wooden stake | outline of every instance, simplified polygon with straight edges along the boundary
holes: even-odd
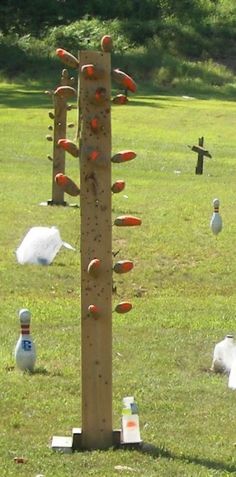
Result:
[[[195,169],[195,173],[198,175],[199,175],[203,174],[203,170],[204,154],[203,155],[200,151],[198,154],[197,164]],[[204,137],[200,137],[198,141],[198,145],[201,147],[205,146],[204,145]]]

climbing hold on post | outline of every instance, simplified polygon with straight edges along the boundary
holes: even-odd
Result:
[[[133,262],[128,260],[122,260],[124,261],[120,261],[116,262],[116,263],[113,268],[114,271],[119,274],[126,273],[133,269]]]
[[[80,190],[78,186],[76,185],[74,181],[67,176],[61,173],[57,173],[55,177],[55,180],[59,187],[61,187],[63,191],[72,196],[77,196],[80,194]]]
[[[122,180],[118,180],[112,185],[111,189],[113,193],[118,193],[122,191],[123,189],[124,191],[125,186],[125,182]]]
[[[60,48],[59,47],[56,51],[57,56],[60,58],[63,63],[72,68],[78,68],[79,66],[79,62],[76,57],[72,55],[72,54],[65,50]]]
[[[70,153],[72,156],[77,157],[79,156],[79,150],[76,144],[71,141],[67,139],[59,139],[58,142],[58,146],[62,148],[66,151]]]
[[[112,162],[115,163],[119,163],[128,161],[133,159],[136,157],[136,153],[134,151],[128,150],[124,150],[126,151],[122,151],[114,155],[111,159]]]
[[[91,313],[89,314],[95,318],[93,319],[98,319],[100,315],[100,310],[96,305],[92,304],[88,306],[88,312]]]
[[[128,101],[129,101],[127,96],[123,94],[119,94],[115,96],[112,100],[113,103],[119,105],[123,105],[128,103]]]
[[[77,95],[75,94],[77,94],[75,89],[69,86],[59,86],[54,92],[54,94],[59,96],[60,97],[66,99],[70,98]]]
[[[114,80],[115,81],[124,88],[134,93],[136,91],[137,87],[137,86],[133,79],[128,75],[122,71],[118,69],[114,69],[112,72],[112,77]]]
[[[104,73],[104,71],[100,68],[99,68],[92,64],[90,64],[82,66],[81,71],[85,79],[96,80],[97,80],[103,77]]]
[[[95,90],[95,91],[91,96],[90,101],[95,104],[100,105],[104,104],[107,99],[107,92],[105,88],[104,87],[100,87]]]
[[[87,270],[89,274],[95,278],[99,275],[101,268],[101,261],[99,259],[95,258],[96,259],[91,260],[88,266]]]
[[[102,51],[111,53],[113,46],[112,39],[110,35],[104,35],[101,40],[101,45]]]
[[[132,304],[128,302],[120,302],[117,306],[116,304],[115,311],[118,313],[123,314],[129,312],[132,308]]]
[[[119,226],[136,226],[141,225],[142,222],[140,218],[133,216],[128,215],[124,215],[116,218],[114,222],[114,225]]]

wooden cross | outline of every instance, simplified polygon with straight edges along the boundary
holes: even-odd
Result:
[[[209,158],[213,158],[212,157],[208,150],[207,150],[203,147],[204,143],[204,137],[200,137],[198,141],[198,145],[188,146],[189,147],[190,147],[192,151],[196,152],[198,155],[197,164],[195,169],[195,173],[198,175],[204,174],[203,173],[203,166],[204,156]]]

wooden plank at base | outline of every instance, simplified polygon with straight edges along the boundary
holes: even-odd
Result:
[[[72,447],[73,451],[76,450],[81,450],[82,446],[82,432],[81,428],[73,428],[72,431]]]
[[[113,432],[113,436],[112,434],[113,440],[113,444],[115,447],[120,446],[121,438],[121,430],[119,429],[114,429]]]
[[[72,437],[60,436],[53,436],[51,446],[52,450],[59,452],[68,454],[71,453],[72,453]]]

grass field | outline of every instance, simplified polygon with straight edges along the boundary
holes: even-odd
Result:
[[[172,477],[197,477],[236,475],[235,393],[227,389],[227,377],[212,374],[209,370],[215,343],[235,330],[236,288],[236,263],[235,256],[236,228],[236,183],[235,142],[236,107],[233,98],[223,99],[208,97],[191,99],[181,96],[136,95],[128,105],[121,108],[114,106],[112,111],[113,153],[128,148],[136,150],[137,159],[123,165],[113,165],[113,179],[125,179],[125,192],[113,196],[113,216],[129,213],[142,217],[142,227],[130,230],[113,228],[113,250],[120,250],[119,259],[134,259],[134,270],[127,275],[116,278],[117,293],[113,301],[128,299],[133,303],[133,310],[125,316],[113,314],[113,406],[114,428],[120,427],[121,402],[124,395],[134,395],[139,406],[141,435],[145,444],[142,451],[115,450],[86,452],[63,455],[52,452],[49,446],[53,434],[70,436],[72,427],[81,426],[80,392],[80,208],[40,207],[39,203],[51,198],[51,164],[46,158],[52,147],[45,139],[49,122],[47,112],[51,107],[50,99],[44,95],[44,85],[25,86],[1,84],[0,88],[1,108],[0,161],[1,166],[0,291],[1,332],[0,389],[1,416],[0,425],[0,472],[2,477],[21,475],[32,477],[42,473],[45,477],[90,476],[109,477],[118,475]],[[61,250],[51,266],[18,265],[14,253],[29,228],[37,225],[57,225],[63,239],[76,247],[76,252]],[[31,332],[36,343],[38,356],[34,375],[23,374],[16,370],[12,353],[19,334],[18,310],[27,306],[32,312]],[[203,176],[195,176],[196,154],[187,147],[196,144],[200,136],[204,136],[206,146],[212,154],[212,159],[205,159]],[[212,214],[212,201],[216,196],[220,199],[224,228],[219,236],[214,237],[208,225]],[[75,181],[79,181],[78,162],[68,155],[66,171]],[[25,456],[27,463],[18,465],[13,461],[15,456]],[[76,110],[71,110],[69,120],[77,120]],[[69,136],[73,140],[74,131],[70,129]]]

